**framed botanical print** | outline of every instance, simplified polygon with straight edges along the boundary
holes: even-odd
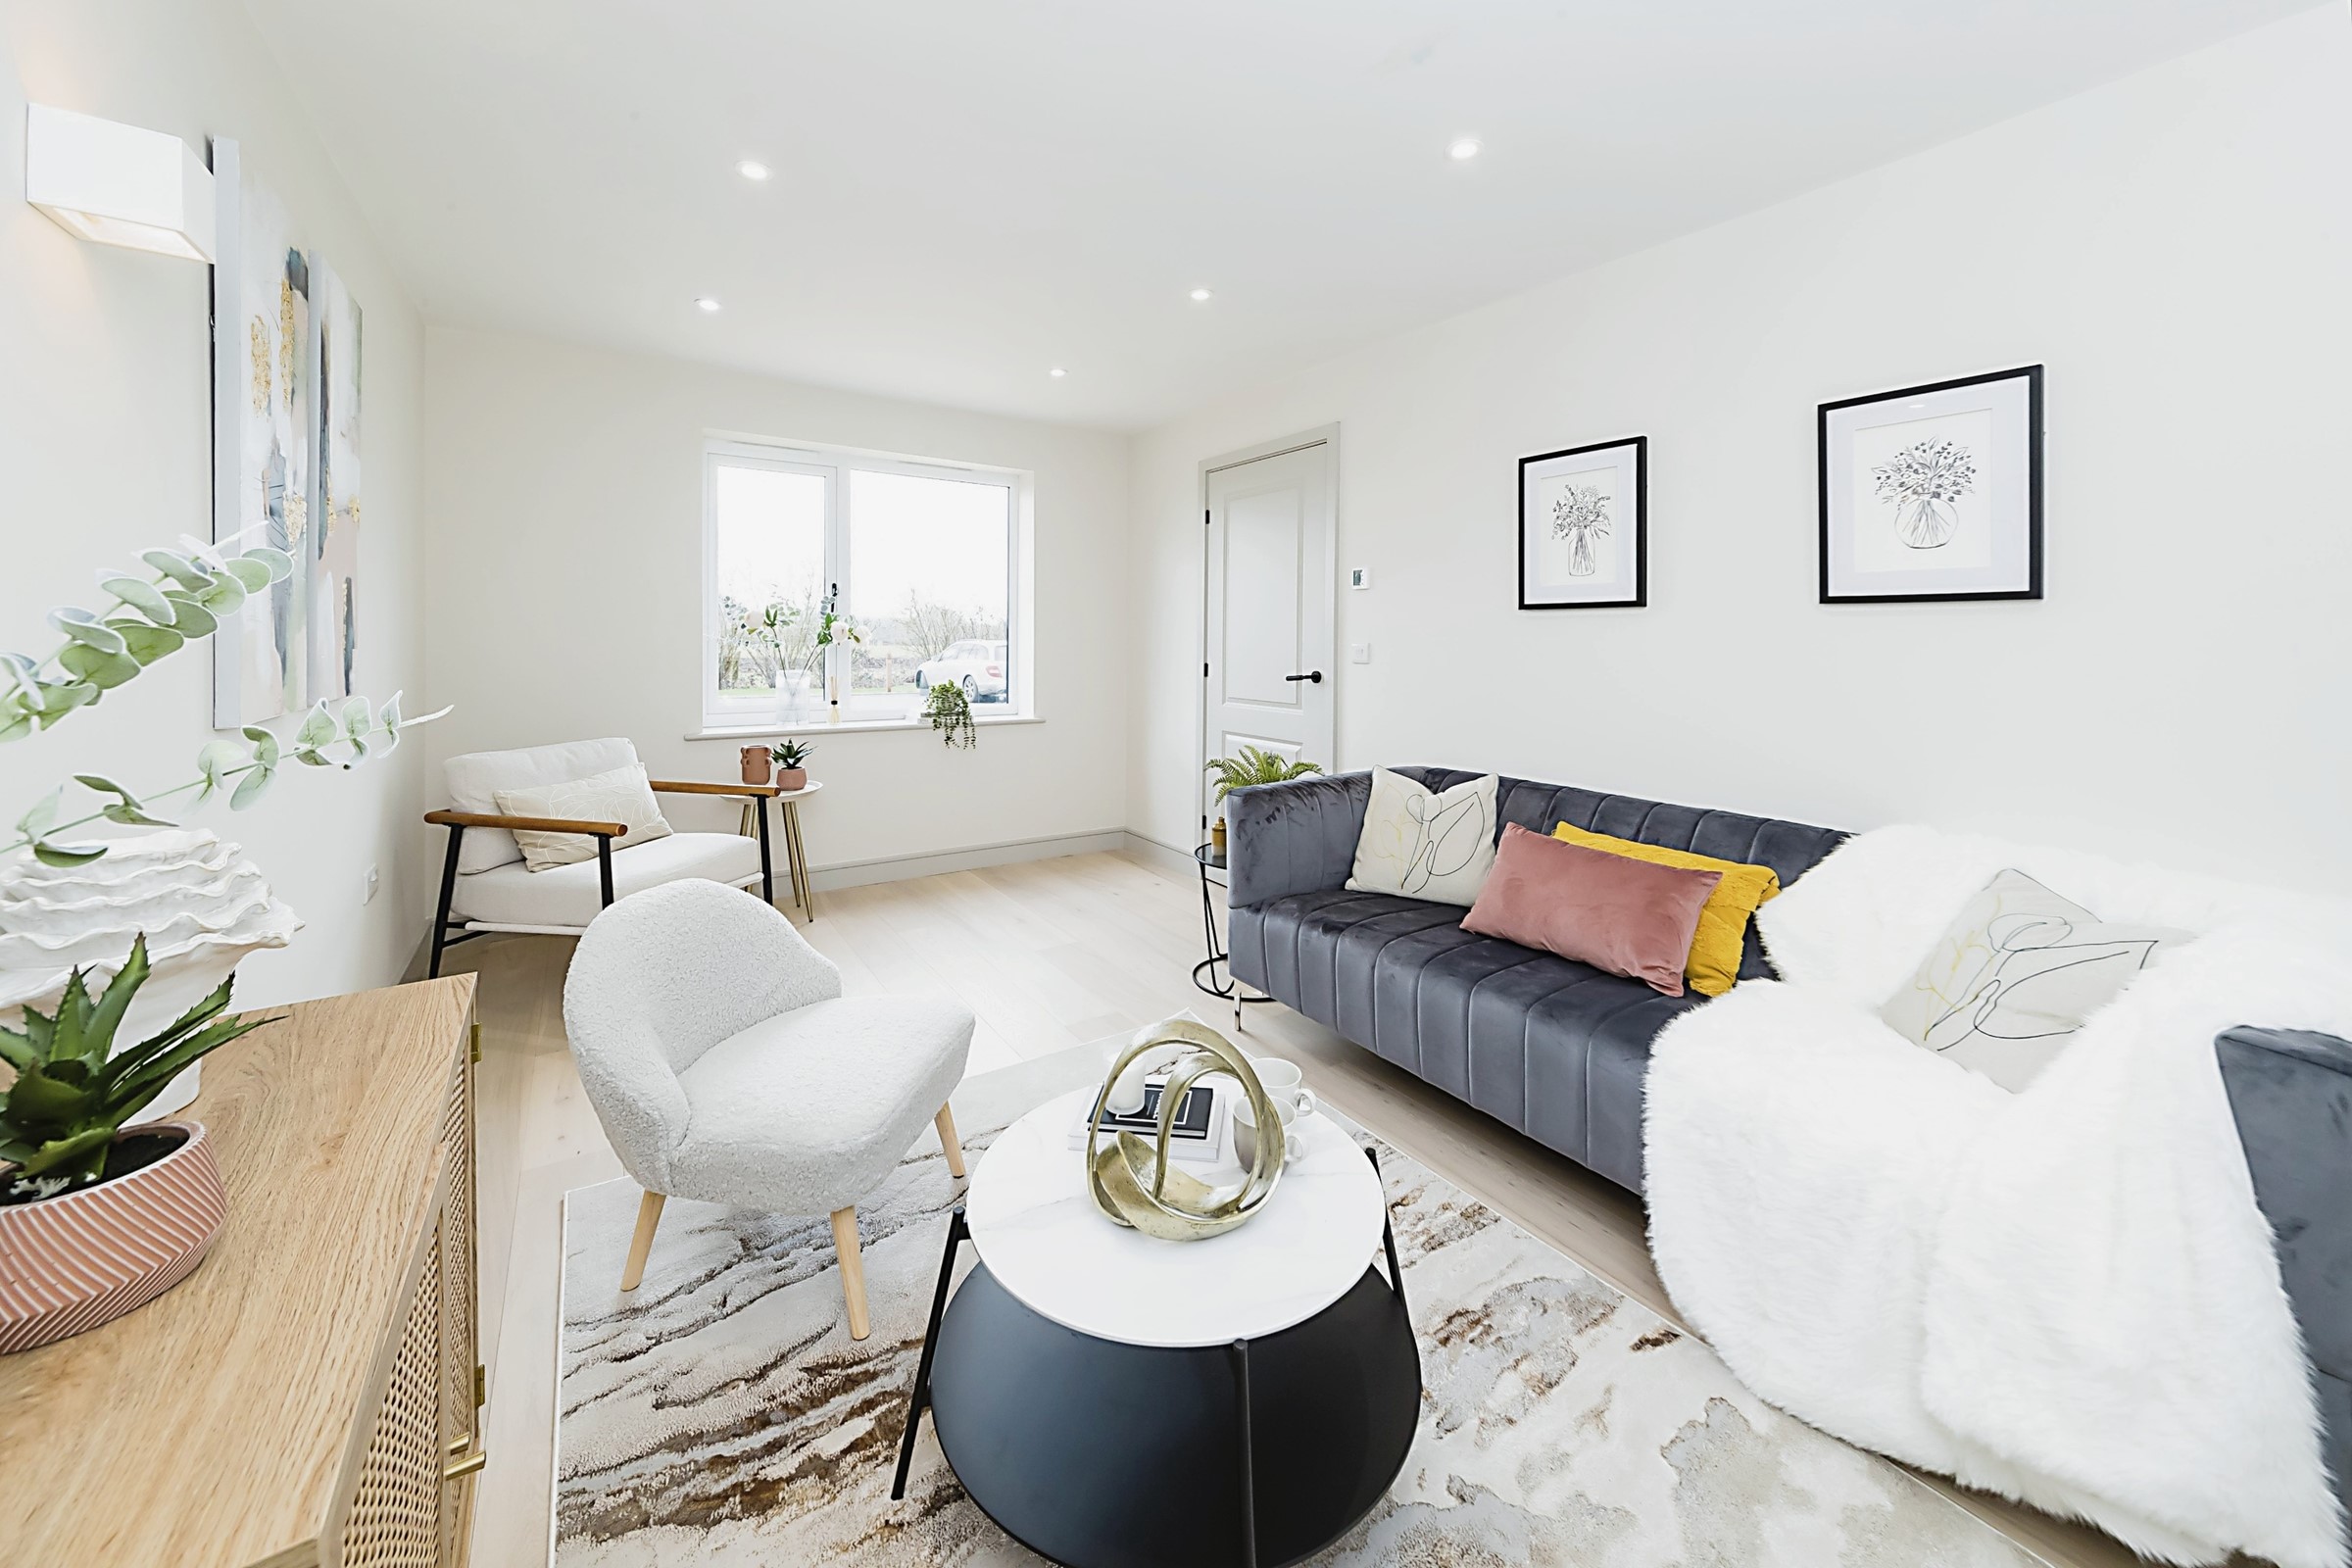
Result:
[[[1646,599],[1646,436],[1637,436],[1520,459],[1519,532],[1519,609],[1534,610],[1644,606]]]
[[[1819,405],[1820,600],[1824,603],[2039,599],[2042,594],[2042,372],[2039,365]]]

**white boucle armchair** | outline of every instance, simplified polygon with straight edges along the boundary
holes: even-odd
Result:
[[[868,1321],[855,1209],[906,1154],[929,1120],[936,1125],[950,1174],[962,1178],[965,1165],[948,1101],[963,1071],[976,1019],[967,1007],[942,998],[844,996],[839,969],[809,946],[785,916],[755,897],[710,880],[685,880],[631,894],[597,915],[579,942],[564,988],[564,1025],[585,1091],[625,1169],[645,1191],[619,1288],[638,1287],[667,1196],[780,1213],[830,1215],[853,1340],[867,1337]]]

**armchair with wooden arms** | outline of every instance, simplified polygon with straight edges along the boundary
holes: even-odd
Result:
[[[755,882],[772,906],[773,896],[767,803],[780,792],[772,785],[649,780],[656,794],[721,796],[754,801],[757,834],[675,832],[636,844],[619,844],[627,825],[615,821],[514,815],[499,811],[496,794],[583,779],[639,763],[632,744],[623,737],[454,757],[445,765],[451,808],[426,813],[424,821],[449,831],[427,973],[437,978],[447,946],[497,932],[576,936],[616,898],[663,883],[698,877],[748,890]],[[578,834],[595,840],[595,857],[535,871],[528,868],[514,831]]]

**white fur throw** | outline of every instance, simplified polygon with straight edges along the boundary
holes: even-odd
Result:
[[[1859,835],[1759,911],[1760,930],[1785,983],[1753,982],[1679,1018],[1658,1038],[1647,1081],[1645,1143],[1652,1251],[1674,1300],[1745,1382],[1774,1402],[1846,1440],[2103,1528],[2148,1556],[2204,1565],[2243,1548],[2289,1568],[2336,1568],[2345,1561],[2344,1524],[2325,1468],[2307,1365],[2219,1074],[2213,1039],[2238,1023],[2352,1034],[2352,907],[2331,900],[2227,884],[2089,858],[1904,826]],[[2039,1078],[2016,1095],[1902,1039],[1875,1015],[1974,892],[2012,866],[2107,918],[2195,932],[2090,1017]]]

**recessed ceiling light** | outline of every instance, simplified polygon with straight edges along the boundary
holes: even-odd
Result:
[[[1465,136],[1457,138],[1448,145],[1447,151],[1449,158],[1455,161],[1465,161],[1475,158],[1481,152],[1481,143],[1477,138]]]
[[[719,302],[710,297],[699,297],[694,302],[697,308],[705,313],[716,313],[720,308]]]
[[[738,172],[745,178],[755,181],[762,181],[768,178],[771,172],[768,166],[756,160],[746,160],[740,161],[736,167]]]
[[[1206,302],[1212,298],[1212,291],[1205,287],[1195,287],[1189,294],[1190,299],[1196,303]]]
[[[1067,373],[1065,368],[1061,367],[1053,367],[1049,372],[1050,376],[1056,378],[1064,377]]]

